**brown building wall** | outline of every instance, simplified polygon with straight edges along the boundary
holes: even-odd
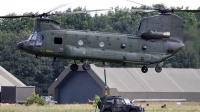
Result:
[[[34,92],[35,94],[35,86],[27,86],[25,87],[16,87],[16,100],[18,103],[22,103],[26,101],[28,97],[30,97]]]

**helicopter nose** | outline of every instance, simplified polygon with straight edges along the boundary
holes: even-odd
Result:
[[[17,45],[18,49],[23,49],[23,42],[19,42]]]
[[[179,43],[179,48],[181,49],[186,45],[184,43]]]

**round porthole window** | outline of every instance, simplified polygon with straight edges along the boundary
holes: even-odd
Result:
[[[83,45],[83,41],[81,40],[79,40],[78,43],[81,47]]]
[[[100,47],[104,47],[104,42],[100,42],[99,45]]]
[[[121,48],[123,49],[127,46],[125,44],[121,44]]]
[[[147,48],[147,46],[142,46],[142,50],[146,50]]]

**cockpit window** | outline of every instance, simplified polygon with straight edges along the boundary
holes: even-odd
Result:
[[[43,35],[38,35],[36,38],[37,41],[42,41],[44,39]]]
[[[38,35],[36,39],[37,40],[36,45],[36,47],[40,47],[42,44],[43,39],[44,39],[43,35]]]
[[[39,32],[35,32],[31,34],[30,35],[28,40],[35,40],[36,41],[35,45],[36,47],[40,47],[42,44],[43,39],[44,41],[44,35],[43,37],[42,32],[37,31]]]
[[[32,35],[31,33],[28,39],[29,40],[31,40],[34,34],[33,32]]]
[[[38,33],[35,33],[32,38],[31,40],[36,40],[37,34]]]
[[[37,34],[36,32],[31,34],[30,35],[28,39],[29,40],[36,40]]]

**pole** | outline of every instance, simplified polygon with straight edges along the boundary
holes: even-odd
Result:
[[[107,86],[106,77],[106,70],[104,66],[104,76],[105,84],[105,88]]]
[[[107,85],[106,76],[106,70],[104,65],[104,74],[105,86],[105,90],[104,95],[107,96],[108,94],[108,90],[106,89],[108,89]]]

